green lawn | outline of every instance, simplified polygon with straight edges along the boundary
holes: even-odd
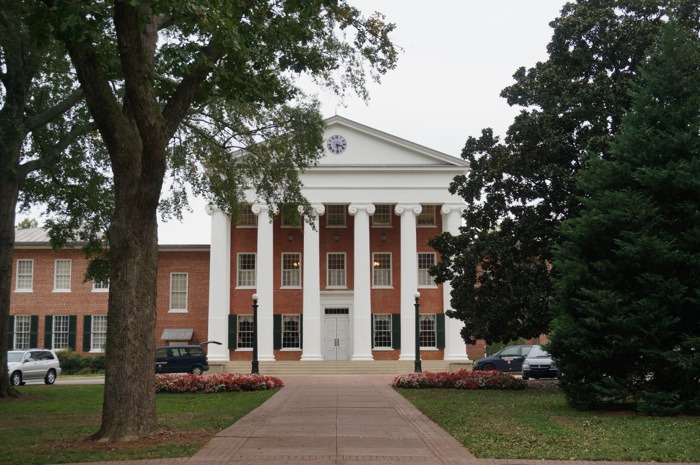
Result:
[[[398,391],[425,414],[458,440],[477,457],[503,459],[595,460],[681,462],[700,462],[700,417],[661,418],[637,415],[631,412],[580,412],[568,407],[562,394],[557,391],[470,391],[447,389],[399,389]]]
[[[100,426],[104,385],[27,385],[18,387],[22,395],[19,399],[0,400],[0,462],[6,465],[52,464],[64,462],[75,462],[191,456],[219,431],[229,426],[273,395],[275,391],[205,394],[158,394],[157,399],[158,420],[163,430],[153,437],[137,443],[114,445],[99,445],[85,439],[96,432]]]

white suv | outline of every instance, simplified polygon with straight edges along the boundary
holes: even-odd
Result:
[[[54,351],[46,349],[28,349],[26,350],[16,350],[8,351],[7,355],[8,363],[8,371],[11,384],[15,386],[26,384],[24,382],[35,380],[43,380],[45,384],[54,384],[57,377],[61,372],[59,360]]]

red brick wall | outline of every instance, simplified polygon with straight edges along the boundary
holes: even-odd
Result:
[[[193,336],[191,343],[200,343],[208,340],[209,269],[210,251],[185,251],[174,249],[168,249],[159,251],[157,286],[158,290],[156,303],[157,311],[156,334],[156,345],[166,345],[167,341],[161,339],[164,329],[179,329],[190,328],[194,329]],[[186,313],[180,313],[170,312],[170,273],[188,273],[188,300]]]
[[[79,249],[54,252],[47,248],[18,248],[14,251],[10,315],[39,315],[38,339],[37,344],[41,348],[47,345],[44,339],[45,329],[45,315],[77,315],[76,340],[76,351],[82,353],[83,345],[84,315],[107,315],[108,292],[92,292],[92,281],[83,282],[87,266],[87,262]],[[203,341],[207,340],[207,330],[209,278],[209,250],[186,251],[176,250],[160,250],[158,278],[156,344],[160,345],[164,343],[160,338],[164,328],[194,328],[193,340]],[[169,313],[170,272],[188,272],[188,313]],[[16,266],[18,259],[34,259],[33,292],[15,292]],[[55,259],[71,259],[71,292],[53,292]]]

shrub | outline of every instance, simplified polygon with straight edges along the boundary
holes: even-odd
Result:
[[[105,368],[105,355],[81,355],[70,349],[57,351],[56,352],[61,365],[62,373],[67,375],[82,374],[88,374],[103,373]]]
[[[181,375],[171,374],[162,374],[156,375],[156,393],[192,393],[199,392],[203,393],[226,392],[257,391],[263,390],[278,389],[284,386],[282,381],[276,377],[260,375],[251,375],[235,373],[221,373],[223,374],[201,375],[185,374]]]
[[[527,384],[524,380],[516,378],[509,374],[503,373],[496,371],[470,371],[462,369],[454,372],[438,372],[416,373],[398,375],[393,381],[392,386],[396,388],[444,388],[467,389],[525,389]]]

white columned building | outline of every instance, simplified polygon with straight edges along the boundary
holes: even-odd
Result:
[[[234,222],[215,208],[211,209],[212,232],[208,337],[224,344],[208,347],[211,360],[251,360],[251,295],[258,294],[258,358],[262,361],[336,361],[413,360],[415,356],[415,328],[414,294],[421,293],[421,355],[424,360],[467,361],[466,349],[460,335],[461,322],[443,316],[450,307],[450,284],[435,285],[426,271],[440,257],[428,244],[428,239],[445,231],[458,234],[464,203],[447,190],[454,176],[468,173],[468,164],[462,160],[337,116],[327,119],[325,154],[317,165],[300,173],[304,195],[312,206],[313,218],[305,218],[303,226],[295,226],[271,212],[268,206],[256,203],[255,192],[249,192],[250,215]]]

